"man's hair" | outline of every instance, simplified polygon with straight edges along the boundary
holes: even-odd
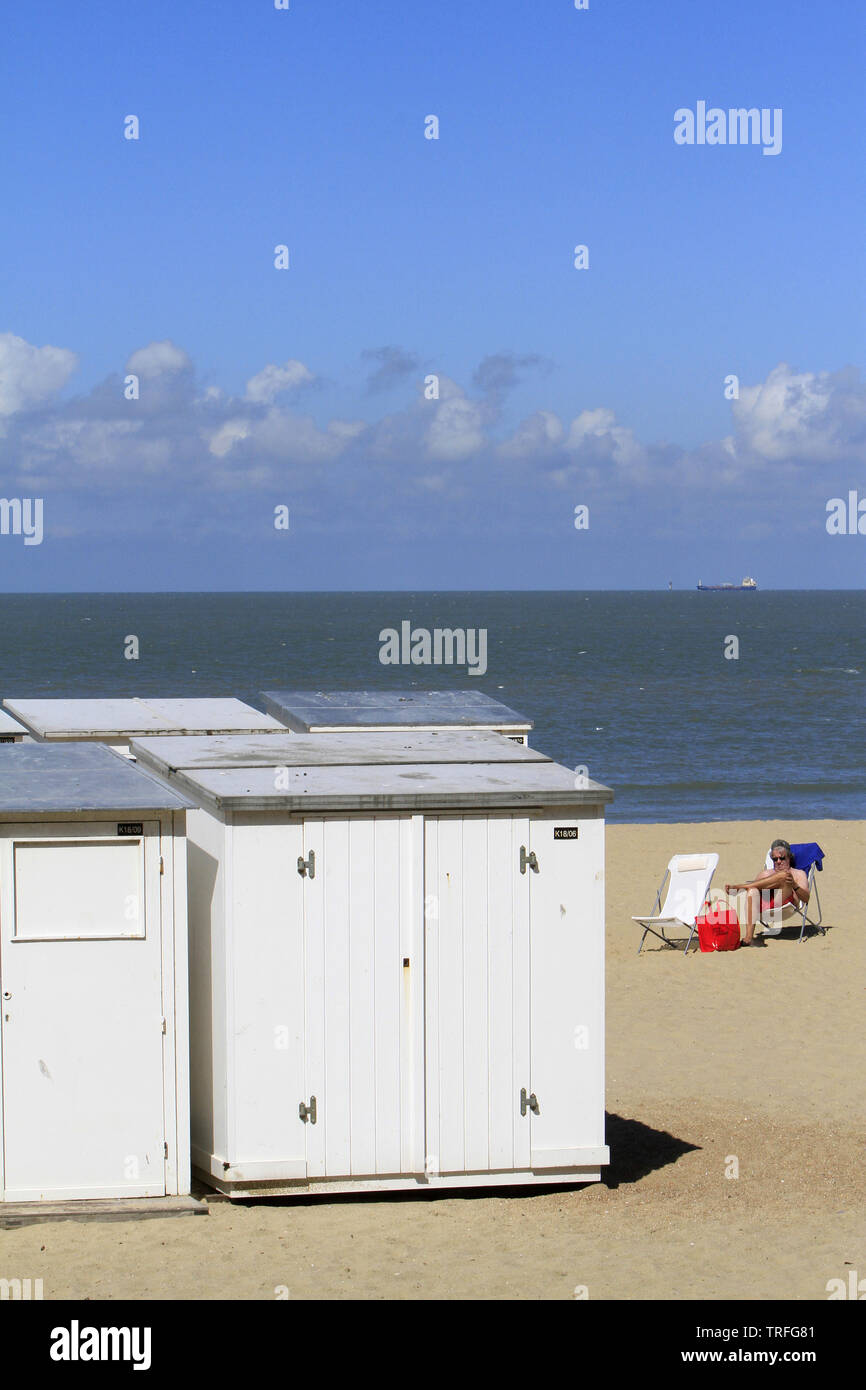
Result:
[[[781,849],[786,853],[790,862],[793,863],[793,856],[790,844],[783,839],[777,839],[772,842],[770,850],[771,855],[774,850]]]

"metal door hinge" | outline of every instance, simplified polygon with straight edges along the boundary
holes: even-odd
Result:
[[[168,1143],[166,1140],[164,1143],[164,1156],[167,1160],[169,1154]]]
[[[298,873],[302,876],[309,875],[310,879],[315,878],[315,852],[311,850],[306,860],[300,855],[297,862]]]
[[[317,1104],[315,1095],[311,1095],[309,1106],[302,1101],[299,1105],[299,1117],[305,1124],[309,1120],[310,1123],[315,1124],[317,1117]]]
[[[537,873],[539,869],[537,858],[534,851],[527,854],[525,846],[521,846],[520,851],[520,873],[526,874],[527,866]]]
[[[161,854],[159,857],[159,872],[161,876],[164,875],[165,869],[164,858]]]
[[[164,1015],[161,1019],[161,1031],[164,1035],[167,1033],[167,1020]]]
[[[536,1114],[540,1113],[538,1102],[534,1093],[527,1096],[526,1088],[522,1088],[520,1095],[520,1110],[521,1116],[525,1116],[528,1109]]]

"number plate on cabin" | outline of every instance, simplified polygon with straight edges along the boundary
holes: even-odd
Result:
[[[139,836],[143,834],[143,823],[117,823],[117,832],[118,836]]]
[[[574,840],[578,839],[578,827],[567,827],[555,826],[553,832],[553,838],[557,839]]]

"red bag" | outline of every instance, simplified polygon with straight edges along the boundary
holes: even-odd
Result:
[[[700,950],[704,952],[735,950],[740,946],[740,928],[736,911],[717,902],[706,908],[696,919]]]

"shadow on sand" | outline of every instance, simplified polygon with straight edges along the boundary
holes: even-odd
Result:
[[[375,1203],[435,1202],[445,1200],[476,1201],[494,1198],[526,1200],[553,1192],[565,1192],[584,1187],[596,1187],[595,1183],[563,1182],[535,1185],[521,1184],[466,1188],[421,1188],[417,1190],[309,1194],[301,1192],[277,1196],[234,1198],[233,1205],[239,1206],[313,1206],[331,1203],[346,1205],[364,1205]],[[675,1162],[685,1153],[695,1151],[701,1147],[636,1120],[606,1112],[606,1141],[611,1153],[611,1163],[602,1169],[601,1184],[613,1190],[623,1184],[635,1183],[652,1172]],[[218,1196],[199,1183],[196,1194],[210,1200],[230,1200]]]
[[[685,1153],[697,1151],[700,1147],[661,1130],[655,1129],[638,1120],[627,1118],[608,1112],[606,1116],[606,1142],[610,1148],[611,1162],[602,1171],[602,1184],[613,1189],[623,1184],[634,1183],[655,1171],[675,1162]]]

